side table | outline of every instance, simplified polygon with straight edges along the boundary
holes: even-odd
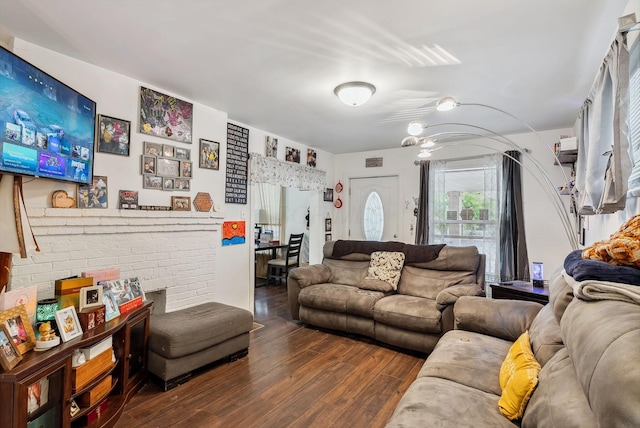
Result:
[[[540,303],[544,305],[549,302],[549,290],[548,286],[543,287],[533,287],[532,283],[524,281],[507,281],[509,282],[490,283],[491,291],[493,299],[510,299],[531,301]]]

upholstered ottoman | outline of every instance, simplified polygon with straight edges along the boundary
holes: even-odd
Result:
[[[215,302],[211,302],[165,314],[151,315],[149,337],[148,370],[163,381],[165,391],[188,381],[192,371],[207,364],[226,358],[232,361],[248,354],[249,333],[253,325],[253,314],[247,310]]]

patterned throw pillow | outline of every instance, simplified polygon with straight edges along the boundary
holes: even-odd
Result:
[[[381,291],[387,291],[396,290],[400,279],[402,269],[404,264],[405,256],[403,252],[372,252],[369,268],[362,288],[368,288],[366,284],[380,284],[381,281],[389,285],[389,290],[379,290]]]

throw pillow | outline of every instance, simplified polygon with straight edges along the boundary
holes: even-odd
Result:
[[[513,344],[504,360],[500,370],[500,386],[502,390],[502,394],[499,400],[498,404],[500,412],[509,419],[513,420],[522,418],[527,404],[537,385],[539,372],[541,368],[534,356],[531,347],[529,334],[526,330]]]
[[[403,252],[372,252],[371,259],[367,275],[362,285],[362,288],[375,287],[370,289],[381,291],[387,291],[396,290],[401,274],[402,269],[404,264],[405,256]],[[380,281],[387,283],[391,288],[387,290],[380,290]]]

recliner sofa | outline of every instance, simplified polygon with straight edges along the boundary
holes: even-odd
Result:
[[[443,334],[453,328],[453,305],[460,296],[484,294],[485,255],[479,253],[476,247],[436,246],[415,246],[394,242],[367,242],[365,246],[368,251],[364,254],[357,244],[354,252],[335,252],[336,245],[363,242],[359,241],[346,242],[329,241],[324,244],[322,264],[301,267],[291,271],[287,282],[290,307],[293,319],[314,326],[367,336],[381,342],[411,350],[429,353]],[[406,251],[408,257],[403,266],[396,291],[379,291],[366,288],[365,281],[368,272],[372,251],[398,251]]]

